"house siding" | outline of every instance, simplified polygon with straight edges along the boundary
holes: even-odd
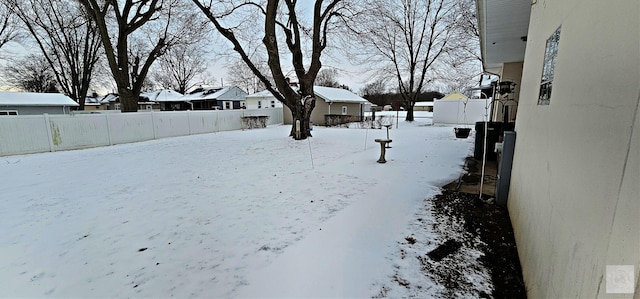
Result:
[[[318,97],[316,100],[316,104],[314,109],[312,113],[311,120],[314,125],[325,125],[325,115],[329,113],[329,107],[330,105],[320,98]],[[355,103],[343,103],[335,102],[331,104],[330,114],[342,114],[342,106],[347,106],[347,115],[358,116],[362,116],[361,104]],[[292,124],[293,120],[290,109],[288,107],[284,106],[283,110],[284,124]]]
[[[640,103],[640,33],[640,3],[636,1],[595,1],[539,0],[532,6],[516,126],[517,137],[508,203],[528,296],[532,298],[587,298],[612,296],[606,293],[607,265],[634,265],[635,298],[639,298],[640,242],[640,122],[638,107]],[[562,25],[550,105],[537,105],[544,57],[546,39]]]
[[[70,107],[64,106],[0,106],[0,110],[17,110],[19,115],[41,115],[46,113],[49,114],[70,114]]]

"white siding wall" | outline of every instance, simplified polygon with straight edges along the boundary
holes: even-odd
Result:
[[[533,5],[526,50],[516,125],[517,137],[508,205],[529,298],[588,298],[603,297],[630,298],[631,294],[617,296],[606,291],[615,281],[607,277],[606,266],[611,265],[633,265],[636,272],[629,277],[636,285],[636,298],[640,296],[639,276],[640,264],[640,113],[638,109],[640,102],[640,3],[636,0],[621,1],[579,0],[539,0]],[[550,105],[537,106],[546,40],[560,25],[561,31]]]
[[[437,100],[434,102],[433,113],[433,124],[464,124],[473,125],[479,121],[484,121],[486,112],[485,110],[486,104],[485,100],[469,99],[465,110],[464,100]]]
[[[170,137],[242,129],[241,116],[260,115],[269,115],[268,125],[282,124],[282,109],[261,109],[257,110],[210,111],[179,111],[93,114],[59,115],[25,116],[10,116],[0,117],[0,156],[76,149],[142,141]]]

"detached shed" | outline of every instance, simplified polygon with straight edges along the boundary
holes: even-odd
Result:
[[[317,125],[332,125],[343,122],[360,121],[364,116],[364,112],[370,110],[371,103],[361,97],[346,89],[318,86],[314,86],[314,93],[316,97],[316,104],[311,116],[311,121]],[[290,124],[293,122],[290,110],[285,105],[284,110],[284,124]]]
[[[479,121],[483,121],[485,118],[485,113],[486,102],[492,100],[478,99],[470,99],[457,91],[440,99],[434,101],[433,114],[433,124],[463,124],[472,125]]]
[[[66,95],[54,93],[41,93],[19,92],[0,92],[0,116],[7,115],[40,115],[45,113],[50,114],[69,114],[72,107],[77,107],[80,105]]]

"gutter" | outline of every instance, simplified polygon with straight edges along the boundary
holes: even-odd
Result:
[[[476,0],[476,10],[478,22],[479,38],[481,52],[482,66],[484,72],[491,73],[486,70],[485,64],[486,48],[485,44],[486,38],[486,31],[485,27],[486,21],[485,23],[486,17],[486,0]]]

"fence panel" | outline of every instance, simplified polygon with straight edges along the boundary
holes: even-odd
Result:
[[[37,116],[20,116],[0,117],[0,156],[19,154],[28,154],[33,153],[46,152],[51,150],[46,127],[48,124],[43,116]]]
[[[264,115],[269,116],[268,125],[282,124],[282,109],[244,110],[152,112],[124,113],[101,113],[87,114],[81,113],[69,115],[17,116],[0,117],[0,156],[35,153],[51,151],[76,149],[126,143],[193,134],[199,134],[242,129],[242,116],[253,116]]]
[[[139,113],[121,113],[107,114],[109,119],[109,132],[110,130],[112,144],[118,144],[150,140],[155,139],[153,121],[151,113],[145,112]]]
[[[189,111],[167,111],[165,112],[154,112],[150,113],[153,118],[153,122],[155,133],[155,139],[161,138],[181,136],[190,135],[189,122]]]
[[[238,130],[242,129],[242,121],[241,117],[244,115],[244,110],[227,110],[225,111],[217,111],[218,115],[218,131],[225,131]]]
[[[218,113],[210,111],[191,111],[189,115],[189,125],[191,134],[195,134],[210,133],[218,131],[217,127],[218,119]]]
[[[282,115],[283,113],[283,109],[281,108],[268,108],[266,109],[251,109],[247,110],[246,109],[242,116],[269,116],[267,123],[269,125],[281,124],[283,123],[283,119]]]
[[[53,149],[55,151],[76,149],[109,145],[109,137],[107,133],[107,120],[104,115],[90,114],[88,115],[50,115],[49,119]]]

